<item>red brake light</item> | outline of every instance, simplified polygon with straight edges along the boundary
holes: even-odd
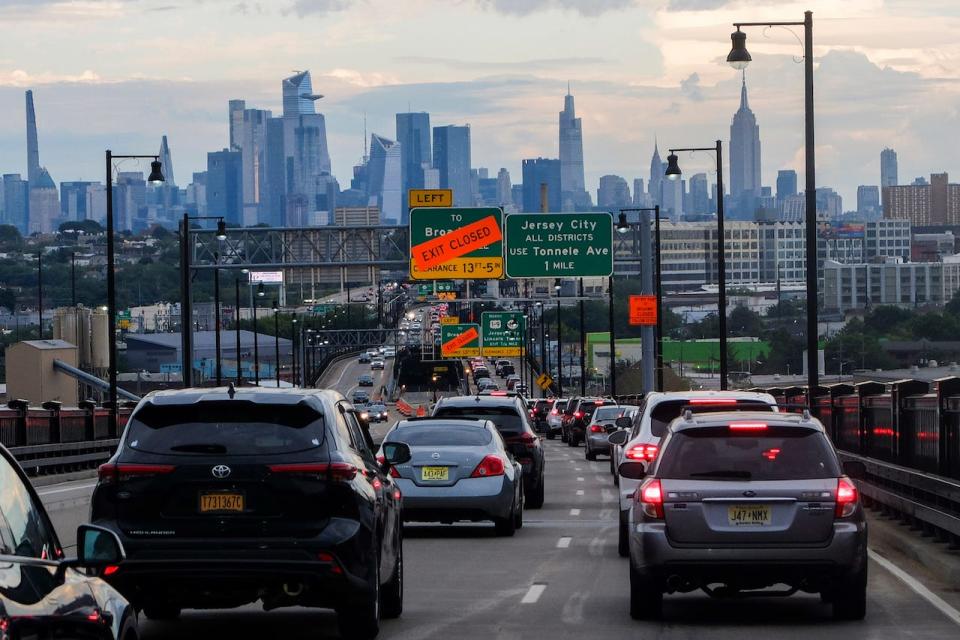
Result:
[[[508,394],[504,391],[493,391],[489,393],[492,396],[505,396]]]
[[[504,475],[505,469],[504,464],[501,458],[492,454],[485,457],[477,466],[472,473],[470,477],[475,478],[487,477]]]
[[[604,431],[604,428],[599,425],[595,424],[590,427],[590,431],[593,433],[600,433]]]
[[[657,519],[663,519],[664,515],[662,490],[660,480],[655,478],[650,478],[643,483],[639,489],[638,493],[644,513],[649,517]]]
[[[761,422],[750,422],[742,421],[740,422],[731,422],[729,425],[729,429],[733,431],[765,431],[768,427],[767,423]]]
[[[733,398],[692,398],[687,402],[691,405],[733,405],[737,404],[737,399]]]
[[[625,452],[624,457],[630,460],[647,461],[651,461],[655,460],[658,453],[658,446],[649,444],[640,444],[632,447]]]
[[[858,497],[858,491],[853,482],[846,478],[841,477],[838,480],[836,503],[836,509],[835,513],[836,517],[847,517],[853,514],[855,510]]]
[[[602,406],[604,405],[604,401],[602,400],[597,400],[594,402],[595,406]]]
[[[584,413],[582,411],[578,411],[573,414],[575,418],[580,419],[581,419],[584,417]]]
[[[115,574],[119,571],[120,567],[116,565],[109,565],[104,568],[103,575],[108,576]]]
[[[150,464],[108,463],[98,466],[98,479],[105,484],[124,481],[134,478],[143,478],[158,475],[168,474],[174,471],[176,467],[173,465]]]
[[[395,466],[391,465],[389,469],[389,473],[392,478],[399,478],[401,477]],[[377,461],[382,465],[385,461],[385,457],[381,454],[377,454],[376,457]]]
[[[296,463],[269,465],[270,473],[312,476],[321,476],[326,475],[335,481],[349,482],[355,478],[359,470],[356,466],[343,462],[334,462],[330,463]]]
[[[556,415],[558,414],[558,410],[555,408],[550,411],[551,416],[552,415]]]

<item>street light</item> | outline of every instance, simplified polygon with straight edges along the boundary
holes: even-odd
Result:
[[[190,220],[218,220],[216,238],[221,241],[226,239],[226,228],[223,216],[194,216],[184,213],[180,224],[181,266],[181,340],[183,379],[184,387],[193,386],[193,370],[192,366],[193,352],[192,320],[191,269]],[[216,328],[217,358],[217,384],[221,384],[220,369],[221,369],[219,344],[220,338],[219,315],[219,269],[215,264],[214,273],[214,296]],[[217,263],[219,257],[217,252]]]
[[[276,300],[273,300],[272,309],[274,315],[275,333],[275,369],[276,385],[278,389],[280,386],[280,361],[279,338],[279,308]]]
[[[746,35],[740,28],[757,26],[768,27],[780,26],[785,27],[804,26],[803,54],[805,71],[804,76],[805,148],[805,225],[806,251],[805,255],[807,302],[807,348],[808,394],[812,397],[818,385],[818,349],[818,305],[816,193],[815,166],[815,133],[813,87],[813,20],[811,11],[805,11],[803,21],[734,23],[737,30],[731,34],[732,47],[726,60],[734,69],[743,70],[752,59],[746,48]]]
[[[725,240],[723,198],[724,194],[722,162],[722,142],[717,139],[715,147],[685,148],[670,148],[668,158],[668,164],[664,177],[674,181],[678,180],[682,174],[676,154],[677,151],[692,152],[702,151],[715,153],[717,169],[717,219],[718,253],[717,259],[719,330],[720,364],[720,390],[727,390],[728,355],[727,351],[726,308],[726,295]]]
[[[236,311],[235,323],[236,341],[236,386],[241,386],[242,380],[241,336],[240,313],[241,300],[240,297],[240,278],[238,275],[235,279],[235,289]],[[242,269],[240,274],[249,274],[248,269]]]
[[[558,374],[557,385],[558,395],[563,396],[563,379],[562,338],[561,307],[560,295],[562,286],[560,278],[556,278],[554,284],[554,289],[557,295],[557,354]]]
[[[256,298],[253,299],[252,317],[253,321],[254,347],[254,377],[255,385],[259,387],[259,344],[257,318],[257,310],[259,303],[259,299],[265,296],[263,281],[258,283]]]
[[[298,320],[295,313],[291,321],[292,328],[291,330],[292,340],[292,379],[294,386],[299,386],[298,367],[297,331]]]
[[[164,182],[159,156],[155,154],[145,155],[114,155],[108,148],[105,152],[106,184],[106,194],[107,294],[108,366],[110,412],[109,421],[109,433],[115,436],[118,432],[117,409],[117,365],[116,342],[116,306],[115,259],[113,209],[113,159],[141,159],[152,158],[151,169],[148,180],[152,184],[156,185]]]

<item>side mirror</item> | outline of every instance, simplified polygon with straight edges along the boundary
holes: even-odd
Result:
[[[610,444],[614,445],[621,446],[625,445],[628,440],[629,434],[626,430],[619,430],[609,435],[607,439]]]
[[[118,536],[111,530],[94,525],[83,524],[78,527],[77,536],[78,565],[85,567],[96,568],[119,563],[125,559],[125,552]]]
[[[386,442],[381,445],[381,453],[383,454],[385,463],[391,466],[396,466],[410,461],[411,457],[411,452],[409,447],[406,443],[400,442]]]
[[[859,461],[845,461],[842,466],[844,474],[854,479],[864,479],[867,475],[867,470],[865,464]]]
[[[645,463],[637,461],[628,461],[620,464],[618,468],[619,475],[625,478],[637,480],[643,479],[646,475],[647,471]]]
[[[615,424],[617,428],[624,429],[629,429],[632,425],[632,418],[628,416],[621,416],[616,419]]]

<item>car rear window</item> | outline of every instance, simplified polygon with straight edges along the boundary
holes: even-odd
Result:
[[[478,426],[461,426],[446,424],[436,425],[406,426],[391,432],[384,440],[391,442],[403,442],[411,446],[482,446],[489,445],[492,441],[492,433],[486,429]]]
[[[778,428],[772,427],[761,435],[731,433],[727,426],[678,431],[670,439],[664,448],[657,472],[658,477],[669,479],[688,479],[743,481],[818,479],[839,477],[840,471],[836,456],[823,434],[810,429],[790,427]]]
[[[549,400],[537,400],[535,406],[538,411],[542,411],[550,405],[551,401]]]
[[[623,408],[618,406],[605,406],[597,408],[594,419],[599,420],[612,420],[622,415]]]
[[[189,405],[145,405],[131,417],[126,438],[127,447],[145,452],[180,455],[266,455],[319,449],[324,446],[324,427],[323,414],[306,404],[280,405],[235,400],[201,402]]]
[[[675,419],[679,417],[684,408],[689,408],[692,413],[699,413],[723,411],[773,411],[773,407],[761,401],[751,400],[736,400],[736,404],[691,404],[690,398],[680,400],[671,400],[658,403],[651,411],[651,434],[656,437],[662,437],[666,432],[667,426]]]
[[[521,433],[524,429],[523,423],[515,408],[508,406],[471,406],[467,407],[441,407],[435,412],[434,417],[481,419],[491,420],[501,433]]]

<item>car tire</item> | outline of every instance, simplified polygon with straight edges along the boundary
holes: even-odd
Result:
[[[525,499],[522,492],[522,484],[521,486],[521,499],[519,508],[516,511],[514,517],[514,525],[516,530],[522,529],[523,525],[523,514],[525,503]]]
[[[612,451],[609,460],[609,467],[610,473],[611,475],[615,476],[617,475],[617,471],[614,464],[614,459]]]
[[[629,557],[629,525],[628,512],[620,510],[619,515],[618,540],[618,553],[620,557]]]
[[[556,436],[555,435],[553,431],[548,426],[546,433],[546,438],[549,440],[554,440]]]
[[[120,630],[117,636],[118,640],[138,640],[139,637],[136,617],[132,613],[126,616],[120,628]]]
[[[144,606],[143,613],[148,619],[156,621],[173,620],[177,619],[181,613],[181,607],[163,603],[153,603]]]
[[[568,443],[569,438],[568,437],[567,432],[561,428],[561,432],[560,437],[562,443]]]
[[[514,504],[510,514],[505,518],[494,518],[495,532],[498,537],[512,537],[515,533],[516,529],[515,522],[515,515],[516,505]]]
[[[861,570],[838,581],[835,588],[828,596],[832,606],[832,615],[835,620],[861,620],[865,617],[866,608],[867,572],[865,561]]]
[[[574,436],[570,434],[567,439],[567,443],[569,447],[575,447],[579,444],[578,443]]]
[[[640,574],[633,566],[631,561],[630,572],[630,616],[636,620],[660,619],[662,612],[663,593],[653,580]]]
[[[336,609],[338,621],[339,632],[342,637],[360,640],[372,640],[378,636],[380,621],[380,601],[381,597],[380,584],[379,561],[376,561],[374,588],[374,593],[367,596],[365,602],[340,607]]]
[[[541,474],[537,485],[534,489],[531,496],[526,499],[525,506],[532,509],[539,509],[543,507],[545,496],[545,483],[543,474]]]
[[[403,560],[402,527],[399,534],[398,553],[393,573],[388,583],[381,588],[381,615],[383,619],[394,619],[401,616],[403,609],[403,598],[404,594],[403,583]]]
[[[588,444],[585,448],[585,459],[588,461],[596,461],[597,457],[596,453],[594,453],[590,448]]]

